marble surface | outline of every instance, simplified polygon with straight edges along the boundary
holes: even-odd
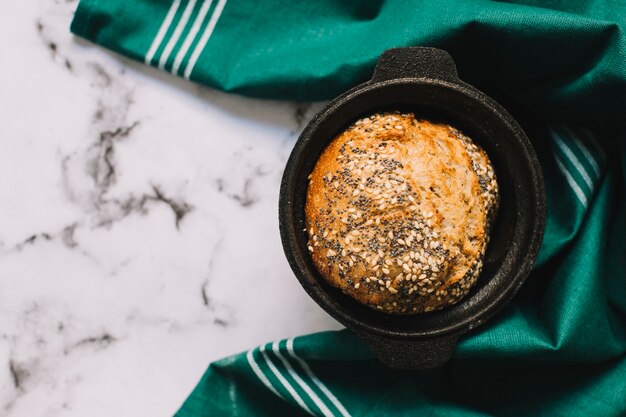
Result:
[[[56,416],[170,416],[190,392],[210,362],[270,340],[340,327],[310,300],[293,277],[281,249],[277,220],[277,199],[282,170],[299,131],[321,105],[259,101],[228,95],[192,84],[128,60],[72,36],[68,27],[77,2],[62,0],[9,2],[0,16],[0,35],[5,41],[0,50],[0,238],[0,415],[13,417]]]

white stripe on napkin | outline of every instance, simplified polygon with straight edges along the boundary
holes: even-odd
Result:
[[[198,43],[194,49],[187,65],[184,72],[184,78],[189,79],[195,65],[198,59],[205,47],[214,30],[217,23],[226,4],[227,0],[219,0],[211,18],[208,23]]]
[[[173,20],[178,8],[180,4],[180,0],[174,0],[171,5],[166,16],[163,21],[146,55],[144,60],[146,64],[151,65],[154,56],[165,36]]]

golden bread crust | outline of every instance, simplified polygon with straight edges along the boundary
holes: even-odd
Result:
[[[485,152],[452,126],[416,119],[413,114],[386,113],[359,120],[335,138],[323,152],[309,178],[305,211],[310,252],[316,268],[327,281],[362,303],[376,309],[395,314],[411,314],[436,310],[458,302],[474,284],[482,268],[482,261],[489,237],[489,230],[498,207],[498,190],[494,170]]]

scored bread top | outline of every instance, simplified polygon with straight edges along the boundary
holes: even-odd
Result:
[[[411,314],[436,310],[458,302],[474,284],[480,272],[491,226],[498,207],[498,187],[493,167],[484,151],[452,126],[416,119],[414,114],[384,113],[359,120],[335,138],[323,152],[309,178],[305,212],[310,251],[314,264],[324,279],[358,301],[376,309],[395,314]]]

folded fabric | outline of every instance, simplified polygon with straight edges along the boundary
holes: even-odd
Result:
[[[439,0],[421,1],[399,0],[320,0],[313,2],[270,0],[80,0],[71,28],[74,33],[115,51],[191,80],[227,91],[259,97],[309,101],[329,99],[368,78],[379,55],[387,48],[412,45],[437,46],[451,53],[458,65],[462,78],[501,99],[512,100],[536,110],[550,120],[565,118],[590,121],[610,121],[623,115],[619,104],[626,101],[625,77],[626,41],[624,26],[626,15],[624,0],[517,0],[509,3],[484,0]]]
[[[461,340],[452,361],[442,369],[402,372],[384,368],[361,341],[347,331],[322,333],[268,344],[212,364],[176,416],[183,417],[219,416],[384,415],[481,416],[487,415],[598,416],[626,416],[626,210],[626,116],[626,1],[614,0],[532,0],[505,2],[478,0],[384,1],[330,0],[298,2],[235,0],[81,0],[71,27],[74,33],[118,52],[188,79],[227,91],[258,97],[306,100],[328,99],[370,77],[378,55],[386,48],[413,45],[437,46],[451,52],[462,78],[501,101],[520,120],[540,158],[546,182],[548,219],[542,247],[533,273],[516,298],[498,316]]]

